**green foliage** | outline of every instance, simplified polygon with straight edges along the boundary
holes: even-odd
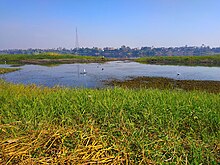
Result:
[[[27,86],[21,85],[15,85],[0,81],[0,140],[5,140],[26,135],[32,130],[40,130],[44,129],[45,125],[53,125],[64,129],[69,128],[73,128],[79,131],[72,136],[64,134],[58,137],[66,137],[63,142],[66,148],[74,152],[79,144],[81,144],[83,136],[80,132],[84,133],[98,130],[98,136],[94,135],[92,138],[101,139],[103,145],[115,149],[111,152],[115,157],[120,155],[130,164],[146,164],[150,163],[157,164],[189,164],[217,164],[220,160],[219,154],[220,134],[219,126],[220,124],[220,95],[196,91],[192,92],[170,90],[142,89],[124,89],[120,88],[108,89],[72,89],[55,87],[55,88],[38,87],[34,85]],[[39,149],[32,154],[36,157]],[[90,143],[87,139],[85,146]]]

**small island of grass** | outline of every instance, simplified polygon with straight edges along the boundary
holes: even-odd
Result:
[[[18,68],[0,68],[0,74],[3,74],[16,71],[20,69]]]
[[[220,55],[211,55],[207,56],[160,56],[144,57],[136,59],[135,61],[138,62],[149,64],[169,65],[179,65],[196,66],[220,66]]]

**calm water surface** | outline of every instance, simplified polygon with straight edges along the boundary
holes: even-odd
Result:
[[[102,64],[95,63],[87,64],[64,64],[52,67],[36,65],[28,65],[20,66],[21,70],[1,75],[0,76],[7,81],[15,83],[30,84],[34,84],[47,86],[51,87],[56,85],[72,87],[85,87],[90,88],[103,87],[104,85],[102,81],[109,79],[123,79],[127,78],[131,76],[140,76],[163,77],[186,80],[209,80],[220,81],[220,67],[204,67],[196,66],[198,67],[180,66],[156,65],[152,65],[142,64],[134,62],[118,61],[109,62]],[[11,67],[8,65],[0,65],[0,67]],[[85,68],[86,74],[82,74]],[[176,73],[180,73],[179,77]]]

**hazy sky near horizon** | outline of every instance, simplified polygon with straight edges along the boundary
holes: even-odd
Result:
[[[80,47],[119,47],[122,45],[133,47],[152,46],[158,47],[181,46],[187,45],[192,46],[200,46],[203,44],[213,47],[220,46],[220,0],[0,0],[0,49],[6,49],[19,48],[23,49],[32,48],[55,48],[59,47],[74,48],[75,44],[75,29],[78,28],[79,43]]]

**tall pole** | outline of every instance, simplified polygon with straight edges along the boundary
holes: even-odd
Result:
[[[78,33],[77,28],[76,26],[76,36],[75,40],[76,38],[75,43],[75,47],[77,51],[79,48]]]

